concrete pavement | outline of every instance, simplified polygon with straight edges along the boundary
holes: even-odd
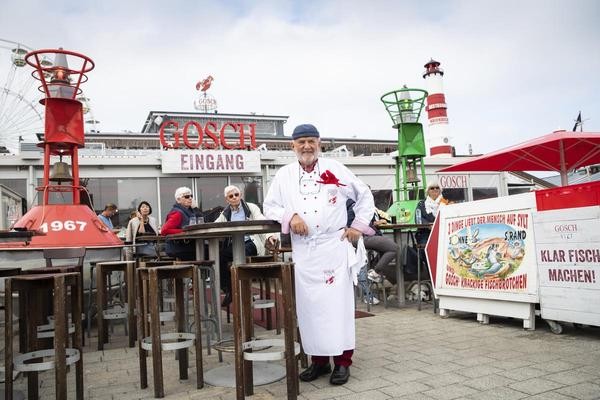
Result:
[[[547,325],[539,320],[535,331],[524,331],[520,320],[490,317],[490,325],[480,325],[473,314],[453,313],[446,320],[434,315],[430,306],[419,313],[413,306],[402,309],[388,308],[378,305],[371,309],[375,316],[356,320],[357,346],[349,382],[342,386],[330,386],[327,376],[310,383],[301,382],[299,398],[309,400],[331,399],[342,400],[365,399],[371,400],[390,399],[434,400],[471,399],[539,400],[600,399],[600,328],[590,327],[577,328],[567,325],[561,335],[552,334]],[[115,399],[131,400],[153,398],[151,360],[148,360],[150,388],[140,390],[137,348],[127,348],[121,325],[117,326],[111,342],[103,352],[95,351],[96,343],[94,336],[86,345],[84,356],[84,379],[86,399],[102,400]],[[235,399],[235,388],[209,387],[197,391],[193,370],[188,381],[179,381],[176,361],[170,351],[163,356],[166,399]],[[286,386],[284,380],[268,385],[255,387],[255,395],[247,398],[257,400],[286,398]],[[40,375],[42,399],[54,399],[53,371]],[[205,371],[220,365],[215,352],[207,357],[205,348],[204,361]],[[20,376],[15,383],[15,388],[26,391],[26,379]],[[74,398],[74,372],[68,378],[73,391],[68,398]],[[233,356],[225,353],[225,362],[233,365]],[[261,332],[261,338],[271,333]]]

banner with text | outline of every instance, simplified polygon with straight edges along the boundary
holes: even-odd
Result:
[[[530,208],[522,210],[495,212],[445,218],[444,225],[439,228],[444,230],[442,234],[445,240],[439,242],[445,249],[443,253],[445,260],[440,264],[444,269],[440,288],[448,289],[467,290],[480,292],[481,296],[493,298],[495,293],[536,293],[537,287],[533,237]]]
[[[170,150],[161,152],[162,169],[162,173],[194,174],[218,174],[241,173],[256,173],[261,171],[260,156],[260,152],[248,151],[234,151],[236,150],[222,151],[216,150],[212,151],[190,150]]]
[[[537,212],[533,215],[540,286],[540,301],[542,317],[555,320],[594,325],[600,325],[600,249],[600,207],[594,206]]]

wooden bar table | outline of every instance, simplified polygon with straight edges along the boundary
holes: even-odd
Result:
[[[403,263],[409,242],[408,235],[414,234],[419,229],[431,229],[433,224],[429,223],[420,224],[408,223],[402,223],[400,224],[388,224],[380,225],[378,229],[385,230],[393,230],[394,242],[398,245],[397,250],[396,263],[397,285],[397,306],[402,307],[406,305],[406,299],[404,279],[404,268]],[[406,243],[405,244],[403,237],[407,237]]]

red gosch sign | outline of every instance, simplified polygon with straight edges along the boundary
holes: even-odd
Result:
[[[221,127],[215,122],[207,122],[204,126],[200,123],[196,121],[187,121],[180,129],[180,123],[172,120],[167,120],[160,126],[159,136],[161,144],[163,148],[172,149],[179,149],[182,145],[189,149],[216,149],[220,148],[232,150],[237,149],[256,149],[256,123],[234,123],[230,122],[224,123]],[[236,140],[227,142],[226,137],[226,133],[237,133],[238,137]],[[165,130],[169,128],[174,128],[171,141],[168,141]]]

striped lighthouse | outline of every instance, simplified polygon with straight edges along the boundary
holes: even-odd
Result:
[[[450,142],[448,127],[447,106],[443,90],[443,79],[444,71],[440,67],[439,62],[432,59],[424,65],[425,69],[423,76],[427,83],[427,89],[428,93],[426,109],[429,122],[430,156],[443,157],[451,157],[453,152],[452,146]]]

